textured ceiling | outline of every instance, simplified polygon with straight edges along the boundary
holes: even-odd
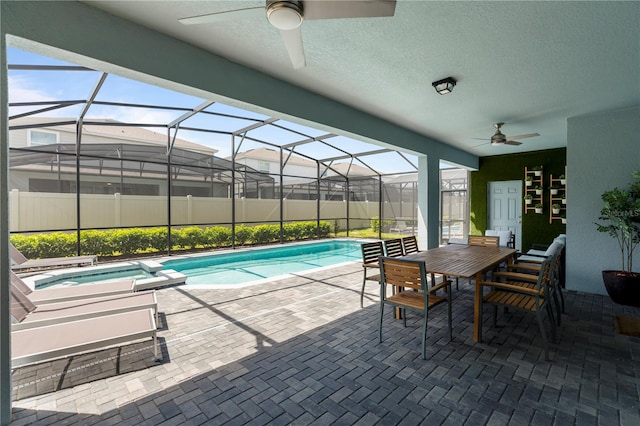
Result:
[[[566,146],[566,118],[574,116],[640,104],[640,2],[451,2],[398,0],[394,17],[384,18],[318,20],[303,22],[302,31],[307,64],[305,68],[293,69],[278,31],[269,24],[263,15],[207,24],[187,26],[178,22],[178,18],[238,8],[264,5],[264,1],[86,1],[91,5],[205,49],[234,61],[370,113],[402,126],[481,156],[551,148]],[[495,147],[475,138],[489,138],[494,132],[492,123],[505,122],[503,131],[507,136],[537,132],[542,136],[523,140],[523,145]],[[431,82],[451,75],[459,81],[452,94],[441,96],[434,92]]]

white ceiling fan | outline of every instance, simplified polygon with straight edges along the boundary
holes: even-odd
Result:
[[[258,16],[266,11],[266,17],[270,24],[279,30],[287,50],[294,69],[300,68],[306,65],[301,32],[301,25],[304,20],[372,17],[385,17],[394,15],[396,0],[334,0],[330,1],[322,0],[267,0],[265,6],[235,9],[226,11],[182,18],[178,21],[185,25],[203,24]]]
[[[501,128],[505,123],[500,122],[498,123],[494,123],[494,128],[496,128],[496,132],[494,134],[490,139],[490,143],[494,146],[511,145],[517,146],[523,143],[516,140],[540,136],[540,133],[534,133],[512,136],[508,137],[501,132]]]

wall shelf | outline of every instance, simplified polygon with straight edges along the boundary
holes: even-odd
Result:
[[[538,204],[543,205],[544,190],[543,179],[544,175],[542,166],[538,166],[540,170],[533,170],[525,167],[524,171],[525,183],[525,198],[524,211],[526,215],[530,211],[535,213],[535,206]],[[530,196],[531,202],[527,205],[527,200]]]
[[[566,222],[566,192],[567,188],[566,183],[566,166],[564,177],[554,177],[551,173],[549,180],[549,223],[553,223],[555,221],[563,221],[564,217]],[[553,207],[554,203],[560,210],[554,213]]]

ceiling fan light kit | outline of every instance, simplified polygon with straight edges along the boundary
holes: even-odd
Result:
[[[266,12],[269,23],[278,29],[286,31],[299,28],[303,21],[303,11],[301,3],[294,1],[279,1],[275,0],[267,2]]]
[[[435,89],[438,94],[443,95],[451,93],[453,89],[457,82],[453,77],[447,77],[447,78],[433,82],[432,85]]]

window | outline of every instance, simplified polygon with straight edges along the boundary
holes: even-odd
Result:
[[[469,221],[468,208],[468,172],[463,169],[441,169],[441,236],[440,241],[444,244],[453,238],[458,239],[466,237],[468,234]]]
[[[269,173],[270,169],[270,163],[265,161],[260,161],[259,164],[259,171]]]
[[[56,132],[37,130],[29,130],[29,146],[39,146],[46,145],[55,144],[59,143],[59,134]]]

